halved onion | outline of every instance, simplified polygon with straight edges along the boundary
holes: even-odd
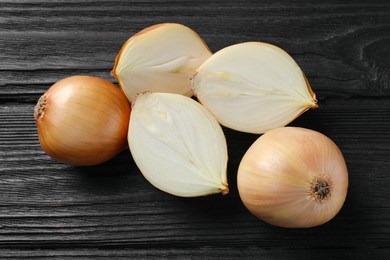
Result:
[[[149,27],[139,32],[133,36],[124,44],[116,58],[114,67],[111,73],[118,81],[121,87],[129,100],[133,101],[136,95],[145,91],[174,93],[189,96],[193,95],[190,79],[198,68],[205,60],[211,56],[211,52],[205,43],[195,31],[183,25],[174,23],[164,23]]]
[[[311,89],[302,71],[293,58],[283,50],[273,45],[259,42],[248,42],[229,46],[219,51],[200,66],[192,80],[193,87],[195,94],[202,104],[208,108],[222,125],[240,131],[252,133],[263,133],[271,129],[286,125],[310,108],[317,107],[315,94]]]
[[[209,111],[200,104],[192,99],[183,95],[168,93],[144,93],[137,97],[133,104],[133,108],[130,120],[128,139],[131,152],[135,162],[146,179],[153,185],[161,190],[174,195],[184,197],[193,197],[219,193],[225,194],[229,192],[226,171],[228,158],[226,141],[221,127]]]

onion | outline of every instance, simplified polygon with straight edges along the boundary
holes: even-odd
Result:
[[[192,96],[191,82],[190,79],[194,74],[196,70],[205,60],[211,56],[211,52],[205,43],[196,32],[186,26],[175,23],[163,23],[151,26],[144,29],[132,36],[122,47],[116,58],[114,67],[111,73],[117,80],[129,100],[133,101],[138,94],[147,91],[155,92],[174,93],[188,96]]]
[[[229,46],[215,53],[198,68],[196,74],[191,78],[195,96],[216,118],[218,122],[225,126],[238,131],[260,134],[277,127],[285,126],[310,108],[317,108],[316,96],[312,90],[302,70],[290,55],[285,51],[277,46],[261,42],[246,42]]]
[[[320,225],[332,219],[340,210],[345,200],[348,186],[348,177],[347,168],[342,154],[334,142],[321,133],[308,129],[293,127],[284,127],[272,130],[261,136],[246,152],[239,166],[237,181],[239,194],[246,208],[259,218],[271,224],[283,227],[310,227]]]
[[[95,165],[106,161],[110,159],[127,147],[127,136],[130,113],[130,107],[123,92],[110,82],[100,78],[88,76],[72,76],[59,81],[49,88],[47,92],[40,97],[34,111],[34,115],[38,131],[39,140],[42,148],[48,155],[57,160],[64,163],[74,165]]]
[[[188,97],[179,94],[167,93],[150,93],[146,92],[138,96],[133,103],[128,136],[130,150],[135,162],[143,175],[154,187],[173,195],[183,197],[191,197],[204,196],[218,193],[227,194],[229,190],[227,180],[227,163],[228,157],[226,140],[222,129],[210,112],[199,103]]]

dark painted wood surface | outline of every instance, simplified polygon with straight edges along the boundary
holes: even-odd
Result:
[[[0,258],[129,258],[165,257],[198,258],[317,259],[384,259],[390,251],[390,2],[386,1],[239,1],[38,1],[28,0],[14,1],[0,0]],[[175,22],[182,23],[196,30],[214,52],[231,44],[247,41],[265,41],[282,47],[293,56],[305,72],[319,99],[319,109],[307,112],[291,124],[317,130],[327,135],[337,143],[344,154],[349,169],[350,187],[344,207],[334,219],[325,225],[308,229],[284,229],[268,225],[252,216],[243,206],[238,196],[235,177],[238,165],[245,151],[258,136],[225,129],[229,147],[229,170],[230,194],[188,199],[174,197],[156,190],[140,174],[127,150],[107,163],[94,167],[72,167],[55,162],[40,149],[33,114],[33,108],[39,96],[55,82],[64,77],[78,74],[99,76],[117,83],[109,74],[118,51],[127,38],[143,28],[161,22]]]

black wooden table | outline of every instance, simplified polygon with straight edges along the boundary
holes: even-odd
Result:
[[[44,257],[75,258],[124,258],[173,257],[188,258],[327,259],[384,259],[390,253],[390,1],[385,1],[251,1],[155,1],[66,1],[0,0],[0,258]],[[163,22],[177,22],[191,27],[201,35],[213,52],[232,44],[248,41],[263,41],[278,45],[291,54],[306,74],[319,100],[319,108],[306,113],[290,124],[317,130],[329,136],[342,150],[348,166],[350,183],[347,199],[340,213],[331,221],[321,226],[307,229],[287,229],[271,226],[257,219],[245,209],[239,198],[236,185],[237,168],[243,154],[258,136],[225,129],[229,150],[228,177],[231,191],[227,196],[217,195],[200,198],[179,198],[164,193],[151,186],[139,172],[128,150],[106,163],[93,167],[75,167],[58,163],[46,155],[40,148],[33,113],[34,105],[41,94],[59,79],[76,74],[100,76],[116,83],[110,74],[115,57],[121,46],[131,35],[148,26]]]

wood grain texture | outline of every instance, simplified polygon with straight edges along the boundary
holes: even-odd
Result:
[[[173,258],[322,259],[381,259],[390,253],[390,178],[388,173],[390,168],[390,3],[386,1],[361,1],[357,3],[348,1],[243,1],[94,1],[44,1],[23,0],[19,1],[0,1],[0,259],[43,258],[78,259],[91,258]],[[227,196],[217,195],[191,199],[179,198],[160,192],[149,184],[139,172],[128,151],[124,151],[109,162],[93,167],[74,167],[55,162],[41,150],[32,113],[36,101],[43,92],[59,79],[76,74],[94,75],[116,82],[109,74],[121,45],[133,34],[143,28],[161,22],[179,22],[191,27],[199,33],[214,52],[228,45],[246,41],[265,41],[282,47],[293,56],[306,74],[319,99],[319,108],[306,113],[290,124],[317,130],[329,136],[342,150],[349,170],[350,186],[346,202],[340,213],[331,221],[323,226],[307,229],[284,229],[271,226],[257,219],[246,210],[239,199],[235,180],[237,168],[244,153],[258,136],[225,129],[229,150],[228,178],[231,192]]]
[[[2,54],[0,87],[4,93],[0,98],[7,100],[19,98],[19,94],[35,96],[60,78],[73,74],[95,74],[114,81],[109,75],[115,57],[123,43],[133,34],[147,26],[162,22],[179,22],[191,27],[199,33],[214,52],[231,44],[247,41],[263,41],[275,44],[285,49],[295,58],[309,78],[315,90],[328,95],[347,96],[369,95],[374,96],[390,95],[389,87],[390,5],[385,1],[350,4],[349,1],[343,2],[312,4],[301,4],[297,2],[247,1],[242,5],[233,1],[161,1],[157,2],[151,1],[17,1],[2,1],[0,8],[1,16],[0,47]]]

